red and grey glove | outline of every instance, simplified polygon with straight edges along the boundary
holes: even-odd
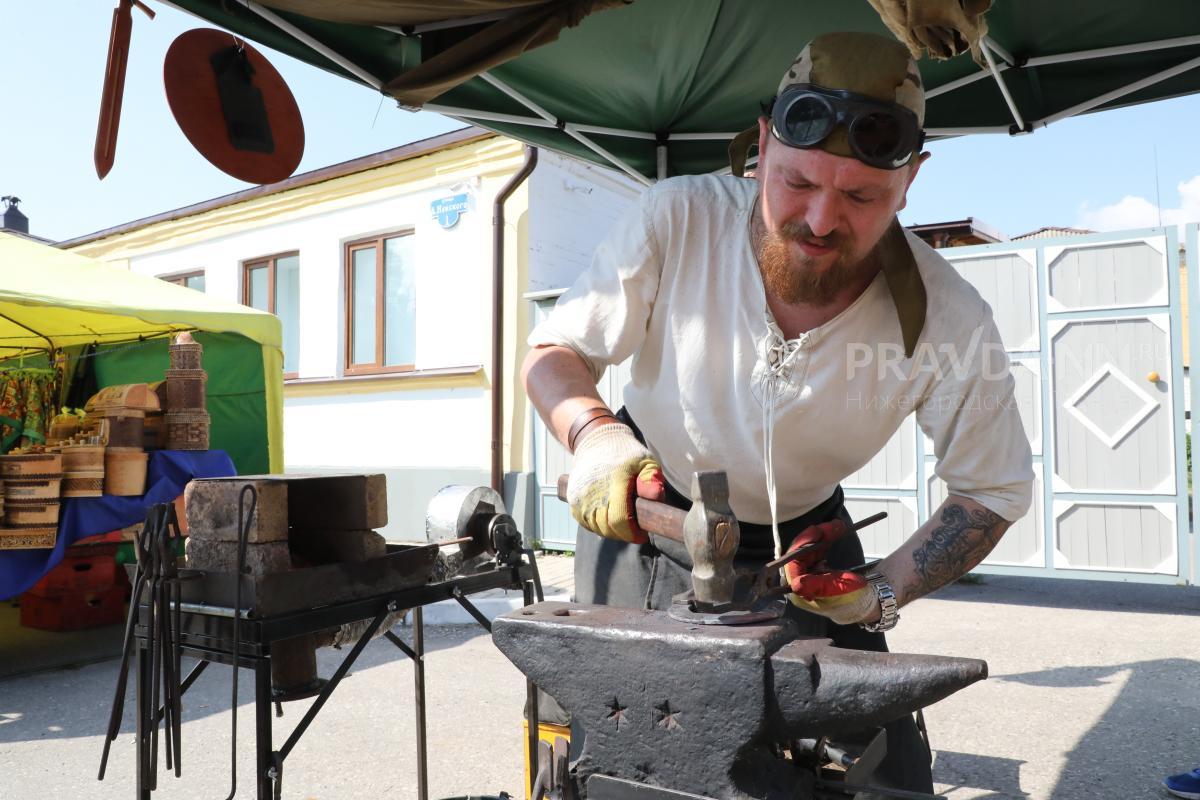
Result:
[[[605,537],[627,542],[644,543],[648,537],[636,524],[635,497],[660,500],[665,490],[665,483],[660,466],[648,449],[637,440],[630,427],[620,422],[601,425],[588,433],[576,447],[575,460],[568,479],[567,498],[573,517],[586,528]]]
[[[863,576],[850,571],[830,570],[823,563],[830,546],[847,532],[847,527],[840,519],[811,526],[800,533],[789,548],[788,553],[806,547],[806,553],[784,566],[785,575],[792,592],[787,598],[797,607],[826,617],[841,625],[860,623],[878,615],[878,597]]]

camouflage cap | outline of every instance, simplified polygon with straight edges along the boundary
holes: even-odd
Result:
[[[818,36],[807,44],[784,74],[777,91],[777,96],[793,84],[812,84],[828,89],[849,91],[883,101],[894,102],[915,112],[920,126],[924,124],[925,101],[922,81],[916,63],[905,46],[896,40],[875,34],[862,32],[833,32]],[[844,127],[840,126],[818,146],[836,155],[852,157]]]

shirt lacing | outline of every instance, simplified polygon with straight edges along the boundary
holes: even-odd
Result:
[[[790,381],[792,366],[808,339],[807,332],[793,340],[786,340],[775,325],[768,323],[768,334],[763,343],[763,354],[766,370],[763,389],[764,462],[768,500],[771,514],[771,525],[776,559],[782,556],[782,544],[778,527],[777,494],[773,465],[773,442],[775,415],[775,402],[781,391]]]

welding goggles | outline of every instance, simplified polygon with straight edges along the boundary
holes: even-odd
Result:
[[[915,113],[901,105],[842,90],[828,89],[807,84],[795,84],[786,88],[774,101],[770,111],[773,132],[776,138],[789,146],[808,149],[819,145],[840,125],[844,124],[850,149],[856,159],[878,169],[894,170],[907,164],[920,150],[926,138]]]

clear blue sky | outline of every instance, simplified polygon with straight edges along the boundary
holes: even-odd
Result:
[[[36,2],[6,2],[0,32],[0,53],[4,58],[3,132],[0,136],[0,195],[18,195],[31,222],[31,232],[54,240],[65,239],[248,187],[208,164],[187,142],[170,114],[162,88],[162,62],[169,43],[183,31],[208,24],[150,0],[159,16],[152,22],[136,11],[116,163],[106,180],[97,180],[91,160],[113,2],[98,0],[40,0]],[[1164,223],[1200,221],[1200,152],[1195,135],[1200,125],[1200,98],[1189,97],[1068,120],[1024,137],[976,136],[936,143],[901,216],[905,223],[929,223],[973,216],[1010,235],[1049,225],[1115,229],[1156,223],[1155,146]],[[432,114],[405,112],[375,92],[272,51],[264,51],[295,93],[306,125],[306,153],[298,171],[307,171],[458,128],[458,122]]]

